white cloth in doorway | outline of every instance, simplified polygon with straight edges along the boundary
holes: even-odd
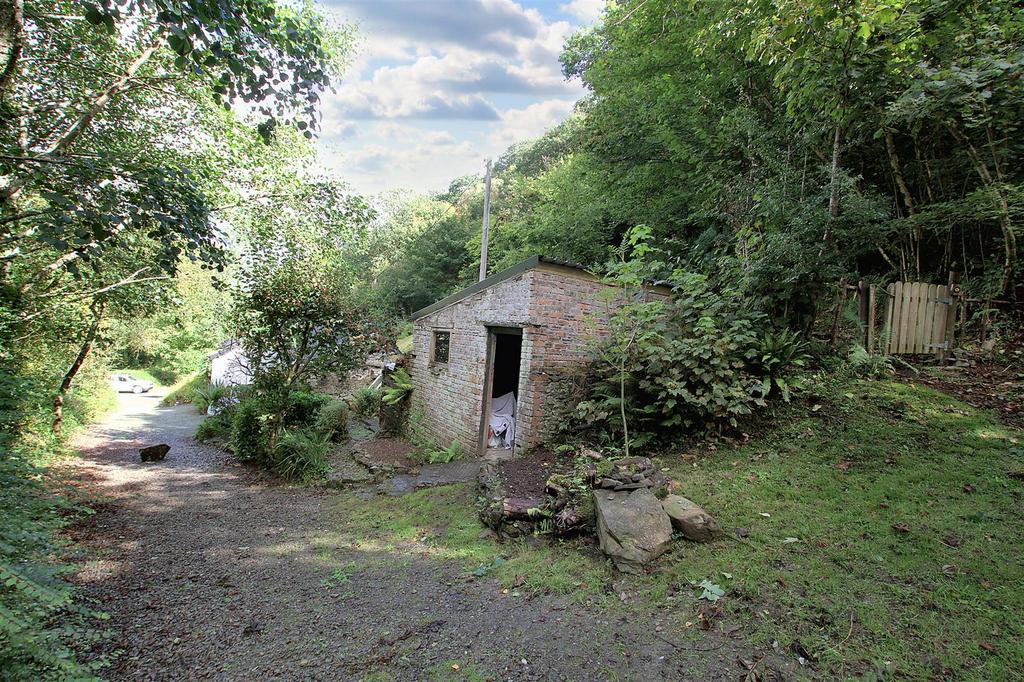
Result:
[[[490,433],[487,447],[503,447],[507,449],[511,449],[515,440],[516,397],[512,391],[499,397],[493,398],[491,402],[491,413],[489,421]]]

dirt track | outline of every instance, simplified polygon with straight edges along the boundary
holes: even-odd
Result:
[[[189,407],[158,408],[158,395],[122,395],[120,411],[77,441],[83,457],[73,474],[106,501],[94,517],[71,532],[88,558],[75,578],[84,593],[110,614],[113,637],[97,654],[119,652],[104,677],[130,680],[204,678],[229,679],[459,679],[471,669],[482,679],[526,680],[541,679],[736,679],[742,675],[735,658],[754,653],[746,643],[710,631],[699,643],[670,643],[655,630],[655,618],[664,623],[688,614],[592,611],[548,595],[505,596],[489,579],[467,581],[465,567],[437,558],[353,549],[340,532],[326,503],[331,495],[353,494],[275,484],[234,463],[225,453],[190,440],[199,418]],[[137,448],[162,442],[172,445],[166,462],[140,464]],[[341,567],[343,577],[331,582],[331,566]]]

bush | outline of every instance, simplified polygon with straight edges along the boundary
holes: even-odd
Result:
[[[72,586],[60,577],[66,569],[56,562],[61,550],[54,537],[70,511],[82,512],[63,499],[49,495],[39,480],[44,472],[23,459],[18,452],[6,451],[0,458],[0,509],[4,509],[3,522],[0,526],[0,666],[6,679],[16,680],[61,679],[93,679],[104,661],[83,665],[76,660],[74,651],[86,649],[101,637],[92,620],[103,615],[87,610],[73,601]]]
[[[234,411],[231,432],[231,447],[236,457],[242,461],[251,461],[262,462],[266,460],[267,435],[266,430],[267,414],[259,399],[249,398],[241,402]]]
[[[349,410],[348,406],[344,401],[335,399],[330,401],[320,408],[315,421],[315,429],[334,441],[340,441],[348,435],[348,424]]]
[[[639,446],[678,437],[681,430],[709,429],[726,423],[736,427],[738,418],[763,405],[771,395],[779,394],[788,401],[790,389],[799,383],[794,374],[807,362],[806,344],[797,333],[785,330],[765,333],[766,319],[761,313],[747,309],[744,298],[735,290],[713,286],[706,276],[690,273],[674,273],[673,295],[666,301],[632,303],[617,310],[611,319],[612,338],[599,349],[600,362],[595,365],[596,376],[590,398],[578,404],[577,414],[586,425],[599,427],[609,439],[623,434],[622,413],[624,409],[630,432],[629,444]]]
[[[288,394],[284,422],[286,426],[302,426],[312,424],[321,409],[333,400],[329,395],[304,391],[293,391]]]
[[[403,367],[398,367],[391,376],[392,385],[384,389],[381,395],[381,401],[385,404],[393,406],[397,405],[405,399],[413,390],[413,386],[411,378],[407,371]]]
[[[761,340],[758,348],[760,373],[763,377],[764,394],[769,397],[779,393],[787,403],[790,397],[790,388],[799,387],[799,383],[790,376],[806,364],[809,357],[807,351],[808,345],[797,332],[785,329],[778,331],[769,331]]]
[[[234,395],[233,387],[224,384],[216,383],[211,383],[199,388],[194,389],[192,403],[200,413],[206,413],[212,405],[222,410]]]
[[[231,439],[234,420],[234,410],[226,409],[214,415],[207,416],[199,425],[196,430],[194,437],[197,441],[204,442],[217,438],[226,439]]]
[[[616,360],[597,365],[598,377],[592,398],[580,404],[577,411],[585,423],[603,426],[613,434],[622,432],[621,393],[624,388],[631,443],[640,446],[692,427],[709,427],[721,422],[736,423],[736,418],[750,413],[754,405],[762,405],[767,392],[757,365],[760,334],[758,328],[761,316],[743,309],[739,299],[728,291],[712,291],[704,277],[699,275],[684,276],[668,303],[633,304],[628,311],[617,312],[615,316],[634,315],[637,321],[618,325],[643,342],[632,345],[624,362]],[[622,355],[619,349],[603,349],[600,356]]]
[[[351,399],[352,408],[354,413],[359,416],[365,418],[378,416],[382,399],[382,390],[368,387],[364,387],[354,392]]]
[[[292,480],[308,481],[326,475],[328,468],[327,459],[332,447],[329,437],[310,429],[294,429],[283,432],[274,450],[271,465],[271,469],[280,476]]]

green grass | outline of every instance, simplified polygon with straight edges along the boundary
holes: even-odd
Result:
[[[207,378],[204,371],[199,371],[182,378],[171,387],[160,403],[167,406],[185,403],[190,405],[195,398],[195,392],[199,389],[205,389],[208,385]]]
[[[663,562],[648,591],[654,601],[669,587],[709,578],[726,587],[738,607],[747,599],[762,612],[757,630],[764,639],[799,640],[825,670],[858,674],[891,664],[899,673],[919,678],[932,674],[935,665],[990,679],[1010,676],[1024,667],[1024,631],[1019,614],[1024,610],[1024,549],[1021,545],[1024,522],[1019,511],[1023,485],[1006,474],[1022,467],[1021,434],[1001,427],[992,417],[928,389],[889,382],[859,382],[824,391],[831,403],[818,412],[795,412],[778,429],[749,444],[709,453],[690,465],[677,461],[669,464],[671,476],[682,483],[682,493],[698,501],[721,522],[729,537],[710,546],[679,544]],[[749,529],[749,538],[740,541],[734,533],[737,527]]]
[[[703,505],[724,526],[726,537],[707,546],[681,541],[634,585],[648,606],[663,604],[670,593],[699,593],[692,585],[707,578],[727,591],[719,605],[746,625],[744,631],[759,645],[777,640],[784,648],[798,641],[816,660],[815,669],[829,676],[889,675],[926,679],[947,668],[968,679],[1007,679],[1024,670],[1024,547],[1023,484],[1006,473],[1024,470],[1024,434],[1002,427],[992,416],[927,388],[882,381],[818,387],[820,410],[794,405],[780,410],[769,430],[745,443],[698,446],[689,464],[677,453],[657,460],[681,486],[680,492]],[[333,499],[341,520],[340,535],[367,548],[392,553],[414,551],[463,563],[468,573],[481,569],[509,588],[567,594],[598,609],[610,603],[604,591],[614,576],[605,561],[591,549],[572,544],[498,543],[481,537],[470,486],[456,486],[367,501],[345,494]],[[736,528],[748,529],[746,539],[736,537]]]
[[[338,530],[343,540],[371,553],[380,552],[389,555],[416,555],[460,562],[468,575],[481,570],[510,590],[514,587],[565,594],[580,600],[604,600],[604,594],[590,590],[604,584],[610,575],[608,563],[593,554],[581,553],[574,544],[554,545],[520,542],[496,543],[493,539],[479,537],[483,529],[476,512],[475,491],[471,483],[416,491],[399,497],[379,497],[368,501],[349,494],[332,497],[333,510],[341,520]]]

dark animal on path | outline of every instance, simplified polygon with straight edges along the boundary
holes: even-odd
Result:
[[[166,444],[160,444],[141,448],[139,451],[142,462],[149,462],[162,461],[170,450],[170,446]]]

